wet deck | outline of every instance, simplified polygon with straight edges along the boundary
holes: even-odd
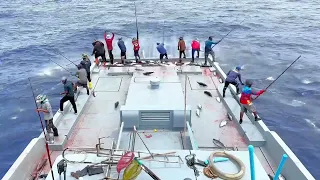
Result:
[[[223,143],[225,147],[244,150],[247,148],[247,144],[242,134],[238,131],[235,121],[229,121],[227,115],[227,111],[223,104],[216,101],[215,97],[219,96],[217,87],[221,84],[216,76],[213,76],[212,71],[208,68],[203,68],[192,66],[184,66],[181,72],[181,68],[172,64],[154,67],[143,67],[144,71],[153,70],[155,73],[150,76],[156,76],[163,80],[170,80],[170,77],[177,73],[183,89],[185,85],[185,77],[187,77],[187,103],[192,109],[191,123],[195,139],[200,149],[205,149],[210,150],[219,148],[213,142],[213,138]],[[94,70],[92,76],[96,97],[90,96],[81,113],[75,126],[74,127],[65,147],[94,147],[98,142],[98,138],[107,137],[101,140],[105,148],[111,148],[112,143],[117,142],[120,126],[120,106],[125,105],[130,81],[134,78],[143,76],[140,72],[136,72],[134,67],[101,67]],[[169,134],[164,131],[159,130],[158,132],[146,131],[142,134],[143,139],[152,146],[150,142],[158,142],[157,145],[151,148],[160,150],[179,149],[183,149],[180,132],[177,132]],[[256,148],[256,154],[262,165],[267,172],[273,174],[270,167],[270,163],[266,161],[267,155],[263,154],[263,149]],[[122,143],[121,147],[126,149],[130,132],[125,131],[122,135]],[[136,149],[145,150],[143,146],[137,136],[136,138]],[[202,104],[202,108],[199,118],[195,113],[198,104]],[[228,124],[220,129],[219,125],[222,120],[227,120]],[[62,151],[54,151],[51,155],[54,160]],[[205,83],[209,86],[205,88],[198,86],[197,81]],[[205,90],[210,91],[214,97],[209,97],[202,92]],[[164,142],[168,139],[171,143],[164,145],[159,142]],[[114,103],[119,101],[119,108],[114,108]],[[48,172],[48,165],[42,172]],[[64,136],[63,131],[61,131],[60,136]],[[83,89],[81,95],[85,94]],[[67,118],[60,121],[67,121]]]

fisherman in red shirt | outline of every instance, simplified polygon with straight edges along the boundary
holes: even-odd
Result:
[[[104,39],[105,39],[109,55],[109,57],[112,65],[113,63],[114,58],[112,53],[113,47],[112,43],[114,38],[114,33],[112,33],[112,37],[108,34],[107,36],[107,31],[105,31],[104,35]]]
[[[248,110],[254,114],[255,120],[255,121],[262,120],[257,116],[257,112],[255,107],[253,104],[252,100],[251,95],[254,95],[259,96],[265,92],[266,90],[263,89],[259,91],[254,91],[251,87],[254,81],[247,79],[245,83],[245,87],[242,90],[241,96],[240,99],[241,110],[240,113],[240,118],[239,123],[242,124],[244,112],[245,114],[247,111]]]
[[[194,63],[194,54],[196,50],[197,52],[197,58],[199,58],[200,46],[200,44],[198,38],[196,38],[196,39],[192,41],[191,45],[192,49],[192,61],[190,62]]]
[[[139,48],[140,50],[139,40],[138,39],[134,37],[132,40],[133,47],[135,59],[136,59],[136,62],[138,62],[138,57],[140,61]]]

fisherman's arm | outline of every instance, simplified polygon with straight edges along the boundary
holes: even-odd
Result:
[[[178,43],[178,51],[180,48],[180,40]]]
[[[112,35],[111,41],[112,40],[113,40],[115,35],[114,34],[113,32]]]
[[[230,70],[226,75],[228,76],[230,74]]]
[[[256,95],[259,96],[265,92],[266,90],[263,89],[258,91],[252,90],[252,95]]]
[[[40,109],[40,108],[36,110],[39,112],[49,113],[49,111],[44,109]]]
[[[244,83],[243,83],[241,78],[241,74],[239,72],[238,77],[238,78],[241,84],[244,85]]]

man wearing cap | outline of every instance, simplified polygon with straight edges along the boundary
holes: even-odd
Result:
[[[93,48],[94,46],[92,54],[93,55],[94,53],[95,57],[95,61],[96,65],[99,65],[99,59],[97,58],[101,57],[102,58],[102,62],[106,63],[107,62],[105,54],[105,50],[104,45],[101,41],[94,41],[92,44]]]
[[[78,65],[77,66],[78,70],[76,74],[77,78],[78,76],[78,81],[76,82],[75,89],[77,89],[77,87],[81,86],[85,88],[86,88],[87,91],[87,95],[89,95],[89,89],[87,85],[87,80],[88,82],[87,75],[87,71],[85,70],[81,64],[80,64]]]
[[[89,82],[89,88],[92,89],[92,85],[90,73],[91,62],[88,56],[89,55],[83,54],[82,53],[82,58],[83,60],[79,63],[83,66],[81,67],[84,67],[87,73],[87,78]]]
[[[241,68],[242,67],[238,66],[233,70],[230,70],[227,74],[227,79],[226,77],[225,84],[223,90],[223,99],[225,96],[225,92],[229,85],[230,84],[234,85],[235,86],[237,90],[237,94],[239,94],[239,87],[238,87],[239,85],[237,81],[235,80],[238,78],[241,84],[244,85],[241,79],[241,75],[240,72]]]
[[[184,57],[182,58],[186,58],[186,56],[185,52],[186,48],[185,41],[184,42],[183,37],[180,37],[178,43],[179,58],[180,64],[181,62],[181,57],[183,53]]]
[[[37,110],[38,112],[42,112],[44,114],[44,118],[46,126],[47,133],[52,133],[53,131],[54,136],[58,136],[58,131],[56,127],[54,126],[53,121],[53,117],[52,108],[50,103],[46,95],[44,95],[41,94],[37,96],[36,101],[39,105]]]
[[[122,41],[122,37],[121,36],[118,40],[118,44],[117,42],[119,48],[121,52],[120,56],[121,54],[121,61],[123,65],[124,63],[124,59],[126,59],[126,47],[123,40]]]
[[[107,31],[105,31],[104,34],[104,39],[105,39],[108,51],[110,60],[111,62],[112,65],[113,63],[114,58],[113,56],[113,52],[112,54],[113,47],[112,43],[114,38],[114,33],[112,33],[112,37],[109,33],[107,36]]]
[[[211,46],[217,44],[221,41],[215,42],[213,42],[212,37],[211,35],[208,39],[208,40],[205,41],[205,64],[203,65],[207,65],[207,62],[209,54],[213,57],[212,58],[213,62],[215,62],[215,54],[213,50],[212,51],[213,46]]]
[[[133,47],[135,59],[136,61],[137,64],[139,59],[140,60],[139,50],[140,48],[139,40],[138,39],[134,37],[132,40]]]
[[[259,91],[254,91],[251,87],[254,81],[247,79],[245,83],[245,87],[242,90],[241,96],[240,99],[241,110],[240,113],[240,118],[239,123],[241,124],[243,120],[243,114],[247,112],[247,110],[248,110],[254,114],[255,120],[255,121],[262,120],[257,116],[257,112],[255,107],[253,104],[251,97],[251,95],[255,95],[258,96],[264,93],[266,90],[263,89]]]
[[[70,80],[69,82],[66,77],[62,77],[61,81],[64,86],[64,92],[60,93],[61,95],[65,95],[60,101],[60,112],[63,113],[63,106],[64,102],[69,101],[71,102],[69,103],[71,103],[75,114],[77,115],[77,109],[74,97],[73,84]]]
[[[191,45],[192,49],[192,61],[190,62],[194,63],[194,54],[197,50],[197,58],[199,58],[200,46],[200,44],[198,38],[196,38],[196,39],[192,41]]]
[[[157,49],[160,54],[160,58],[161,62],[164,56],[165,56],[167,60],[168,58],[167,51],[164,46],[164,43],[157,43]]]

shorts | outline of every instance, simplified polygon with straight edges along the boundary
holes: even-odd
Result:
[[[241,104],[241,112],[243,112],[247,113],[247,109],[248,110],[251,112],[256,112],[256,109],[254,105],[252,104],[248,105],[250,104]]]
[[[126,56],[126,52],[125,51],[121,51],[121,56]]]
[[[81,86],[86,88],[87,86],[87,82],[85,83],[78,81],[76,83],[77,86]]]

